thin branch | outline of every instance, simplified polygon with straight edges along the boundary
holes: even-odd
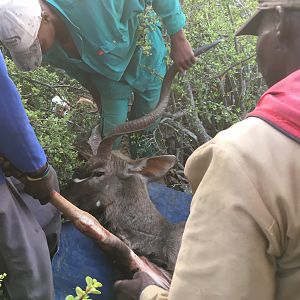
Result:
[[[171,118],[171,119],[175,120],[179,118],[181,118],[187,115],[188,113],[188,111],[186,110],[182,110],[184,111],[180,111],[173,114],[171,113],[166,112],[162,115],[165,117]]]
[[[233,64],[229,67],[223,72],[222,73],[211,78],[209,79],[211,80],[218,79],[216,78],[221,78],[229,71],[239,65],[242,64],[247,61],[253,58],[257,54],[254,54],[250,56],[234,64]]]
[[[22,77],[22,79],[24,79],[29,82],[32,83],[41,85],[51,89],[64,88],[70,88],[75,90],[82,91],[85,89],[69,85],[63,84],[52,85],[38,80],[27,77]],[[17,76],[17,74],[12,74],[15,76]]]
[[[175,130],[180,130],[192,138],[197,142],[198,142],[198,137],[192,132],[183,126],[179,123],[175,121],[170,118],[164,118],[161,122],[162,124],[166,124],[173,128]]]
[[[206,130],[203,125],[198,116],[198,114],[196,110],[196,107],[192,89],[190,82],[187,79],[186,84],[186,86],[188,94],[192,113],[191,116],[188,115],[191,122],[190,122],[192,126],[193,130],[194,130],[200,144],[202,144],[210,140],[212,138],[207,134]]]

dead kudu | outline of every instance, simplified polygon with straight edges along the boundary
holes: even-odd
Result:
[[[71,202],[83,210],[101,215],[99,221],[103,224],[114,234],[124,242],[127,246],[138,254],[148,258],[172,273],[174,269],[177,256],[180,246],[185,223],[171,224],[159,213],[150,199],[147,188],[147,182],[163,176],[175,164],[175,156],[167,155],[133,160],[116,151],[112,151],[112,145],[119,136],[143,130],[153,123],[163,113],[167,106],[172,82],[177,72],[174,65],[168,71],[164,79],[159,102],[155,110],[143,117],[120,125],[108,136],[103,139],[98,148],[97,154],[91,157],[82,169],[80,175],[71,186],[67,195]],[[209,45],[201,47],[195,51],[195,55],[200,55],[220,43],[218,41]]]

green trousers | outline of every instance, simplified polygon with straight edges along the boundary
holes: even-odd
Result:
[[[158,78],[156,84],[151,83],[151,88],[147,89],[143,92],[138,91],[129,85],[125,80],[115,81],[108,79],[103,76],[97,76],[96,81],[94,78],[93,82],[97,87],[101,95],[101,136],[104,137],[108,135],[114,128],[128,120],[133,120],[145,115],[154,110],[159,100],[162,81]],[[148,133],[154,129],[157,125],[158,121],[144,131]],[[114,145],[114,149],[118,149],[120,146],[121,139],[118,139]],[[128,112],[129,108],[129,105],[132,95],[134,100],[130,112]],[[150,149],[147,149],[146,154],[149,155],[154,154]],[[129,149],[134,153],[136,152],[135,149]]]

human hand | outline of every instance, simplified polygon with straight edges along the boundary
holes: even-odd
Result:
[[[59,185],[57,175],[55,171],[52,166],[47,164],[47,168],[40,173],[35,173],[35,176],[29,175],[23,177],[19,180],[24,184],[24,191],[36,199],[39,200],[42,205],[47,204],[50,200],[50,195],[53,190],[59,192]]]
[[[142,292],[147,286],[151,285],[155,285],[154,281],[147,273],[143,272],[139,272],[135,273],[132,280],[122,280],[115,282],[114,287],[115,292],[116,296],[116,300],[139,300],[140,296]]]
[[[171,36],[171,51],[170,55],[172,59],[177,67],[179,72],[184,72],[184,71],[189,69],[196,61],[196,57],[194,56],[194,52],[185,36],[183,30],[178,31],[178,32]]]

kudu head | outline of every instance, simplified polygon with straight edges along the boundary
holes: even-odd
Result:
[[[126,211],[130,203],[123,203],[122,199],[130,197],[136,199],[137,195],[141,199],[148,198],[147,183],[150,180],[154,180],[165,175],[168,171],[175,163],[175,157],[171,155],[167,155],[136,160],[132,160],[117,151],[112,151],[112,147],[114,142],[119,136],[143,130],[152,124],[157,118],[161,116],[168,104],[171,85],[174,78],[177,73],[176,67],[174,65],[169,68],[164,78],[161,90],[160,99],[154,111],[138,119],[124,123],[113,130],[111,134],[103,139],[98,147],[97,154],[93,156],[89,159],[81,170],[80,178],[75,179],[75,183],[71,186],[70,192],[68,196],[72,202],[81,208],[88,211],[105,210],[113,204]],[[196,56],[207,51],[219,43],[221,41],[217,41],[213,43],[199,48],[195,52]],[[116,200],[119,204],[115,204]]]

